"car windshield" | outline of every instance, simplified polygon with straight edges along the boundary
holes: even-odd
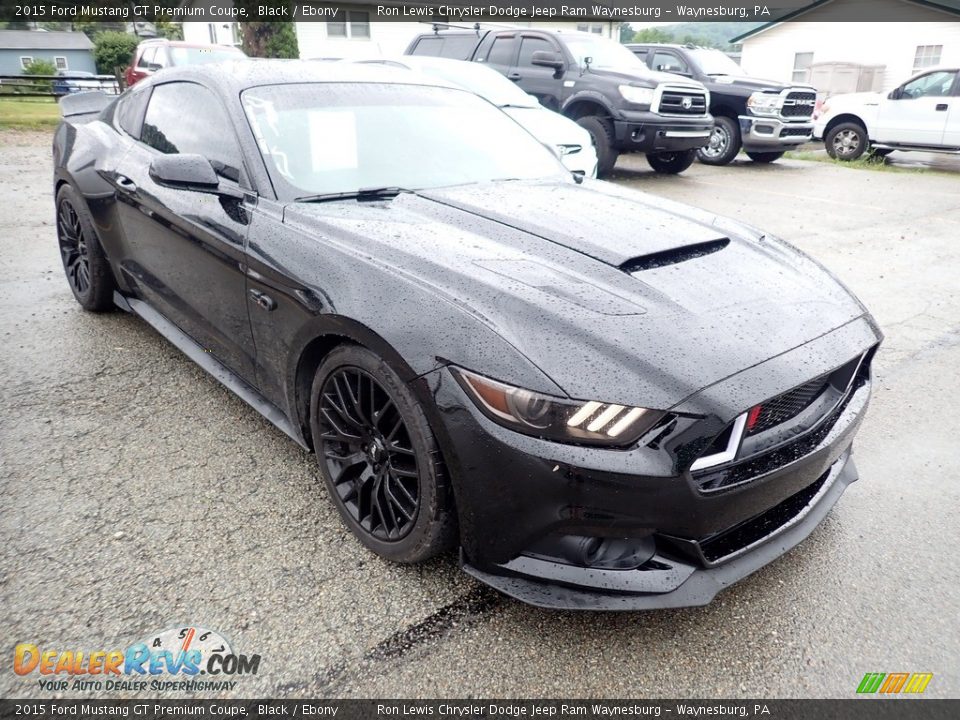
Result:
[[[721,51],[714,49],[697,49],[688,51],[703,73],[710,76],[731,75],[740,75],[744,74],[743,69],[733,60]]]
[[[474,94],[458,89],[413,85],[377,83],[298,83],[250,88],[242,93],[242,103],[279,197],[283,200],[318,194],[350,193],[369,188],[395,187],[413,190],[476,183],[501,179],[531,179],[566,175],[555,156],[502,111]]]
[[[246,56],[239,50],[232,48],[173,47],[169,49],[174,66],[205,64],[239,59]]]
[[[448,60],[440,60],[433,62],[410,62],[409,65],[412,69],[462,87],[480,96],[499,107],[537,107],[539,102],[497,71],[478,63]]]
[[[584,58],[591,58],[591,67],[604,68],[625,68],[647,72],[647,68],[635,54],[624,46],[611,40],[600,37],[578,36],[567,36],[566,45],[580,68],[584,68]]]

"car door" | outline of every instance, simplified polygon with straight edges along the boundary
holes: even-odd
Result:
[[[241,150],[225,110],[212,90],[192,82],[171,82],[154,86],[138,138],[117,169],[119,213],[124,239],[123,255],[119,262],[123,275],[140,296],[233,371],[253,384],[255,377],[255,356],[248,316],[245,285],[245,246],[251,208],[256,204],[256,195],[248,190]],[[149,169],[154,157],[175,153],[200,154],[208,158],[221,177],[221,187],[233,189],[236,198],[213,192],[163,186],[154,180]]]
[[[565,68],[559,69],[543,66],[533,65],[532,60],[533,53],[540,51],[552,53],[559,60],[563,61],[563,54],[560,47],[550,39],[541,35],[523,33],[520,35],[519,50],[515,66],[509,71],[508,78],[513,80],[526,92],[537,97],[544,106],[554,110],[559,109],[559,102],[563,97]]]
[[[942,145],[949,148],[960,148],[960,73],[955,82],[952,96],[948,101],[950,106],[947,115],[946,126]]]
[[[934,70],[912,79],[892,92],[880,101],[875,126],[870,130],[873,142],[937,147],[943,143],[951,107],[957,100],[953,94],[958,72],[949,70]]]
[[[497,71],[513,80],[517,80],[517,77],[509,77],[515,65],[518,48],[518,34],[511,32],[507,33],[490,33],[478,49],[475,60],[484,63]]]

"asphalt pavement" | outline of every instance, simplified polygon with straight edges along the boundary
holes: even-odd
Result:
[[[960,173],[872,171],[790,159],[763,167],[744,161],[723,169],[695,165],[680,177],[656,176],[639,156],[622,159],[614,181],[746,221],[791,241],[833,270],[871,308],[887,336],[875,363],[875,397],[854,449],[861,475],[815,534],[788,555],[729,589],[704,608],[628,614],[558,613],[523,606],[475,583],[448,556],[419,567],[394,566],[371,555],[344,529],[317,476],[313,459],[134,316],[85,314],[71,297],[59,262],[53,219],[49,134],[2,132],[0,136],[0,458],[0,697],[43,697],[36,678],[12,673],[13,647],[22,642],[59,650],[117,650],[169,628],[194,625],[220,632],[237,652],[262,656],[258,674],[234,677],[238,685],[223,696],[382,697],[851,697],[865,672],[933,672],[927,696],[960,696],[960,573],[958,567],[960,488]],[[121,697],[134,693],[66,689],[66,697]]]

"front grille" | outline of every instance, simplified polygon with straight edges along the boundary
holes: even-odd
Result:
[[[761,514],[735,526],[698,542],[700,550],[707,562],[714,563],[739,551],[765,538],[786,525],[803,511],[820,491],[831,473],[828,469],[812,484]]]
[[[781,112],[782,117],[789,118],[809,118],[813,115],[816,99],[816,93],[805,91],[791,91],[785,96]]]
[[[780,133],[780,137],[791,137],[808,136],[812,134],[812,132],[809,128],[791,128],[787,127],[782,129]]]
[[[752,414],[748,424],[747,435],[753,435],[764,431],[782,423],[794,417],[811,404],[823,391],[829,383],[829,375],[824,375],[778,396],[760,405],[755,418]]]
[[[706,114],[707,108],[706,97],[702,94],[677,90],[669,90],[662,93],[659,105],[659,113],[663,114],[693,116]]]

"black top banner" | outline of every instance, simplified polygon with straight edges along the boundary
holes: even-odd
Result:
[[[910,22],[921,8],[943,11],[945,20],[960,19],[960,0],[911,0],[893,4],[885,3],[867,18],[863,18],[863,3],[849,3],[842,0],[773,0],[747,3],[727,0],[692,2],[613,0],[565,0],[518,0],[514,2],[448,1],[318,2],[285,0],[38,0],[0,0],[0,20],[33,22],[120,21],[265,21],[330,22],[345,21],[347,11],[366,11],[371,21],[402,21],[519,24],[541,21],[675,22],[778,22],[792,19],[841,21]],[[831,12],[804,17],[807,11],[830,4]]]

